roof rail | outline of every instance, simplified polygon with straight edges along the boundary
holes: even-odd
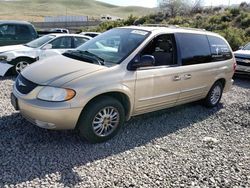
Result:
[[[162,24],[143,24],[139,26],[155,27],[168,27],[175,28],[179,28],[179,26],[178,25],[174,25]]]
[[[187,27],[180,27],[179,25],[175,25],[161,24],[143,24],[139,26],[155,27],[161,27],[174,28],[191,30],[202,31],[206,31],[206,29],[193,28]]]
[[[195,28],[185,27],[180,27],[178,28],[190,30],[201,31],[206,31],[206,29]]]

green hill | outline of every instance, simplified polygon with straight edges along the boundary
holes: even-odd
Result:
[[[72,15],[86,15],[92,17],[99,17],[100,15],[104,15],[108,14],[114,16],[118,16],[124,18],[128,17],[131,14],[138,16],[141,15],[146,15],[155,11],[155,9],[146,8],[140,7],[121,7],[100,2],[93,0],[7,0],[9,1],[4,0],[0,0],[0,5],[1,9],[0,14],[0,19],[28,20],[29,21],[43,21],[44,17],[47,16]]]

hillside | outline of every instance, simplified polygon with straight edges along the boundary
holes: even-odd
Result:
[[[125,18],[132,14],[138,16],[145,15],[154,12],[154,9],[139,7],[121,7],[108,4],[100,2],[93,0],[7,0],[9,1],[4,0],[0,0],[0,7],[2,7],[0,13],[0,19],[28,20],[29,21],[43,21],[44,16],[72,15],[87,15],[91,17],[98,17],[103,14],[108,14]]]
[[[245,45],[248,42],[250,42],[250,5],[246,7],[231,8],[223,10],[221,8],[209,9],[205,9],[198,13],[192,13],[182,16],[170,17],[165,14],[161,13],[154,14],[150,14],[146,16],[138,17],[131,16],[127,19],[123,21],[108,22],[104,22],[94,29],[91,28],[90,30],[95,31],[104,31],[116,27],[135,24],[135,25],[148,24],[178,25],[179,26],[203,29],[221,34],[223,36],[227,39],[233,49],[233,50],[237,50],[239,46]]]

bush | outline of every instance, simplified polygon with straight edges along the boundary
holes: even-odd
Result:
[[[189,25],[191,21],[190,19],[179,16],[178,16],[174,18],[172,18],[167,22],[171,25],[184,25],[188,24]]]
[[[232,15],[230,12],[226,11],[225,13],[221,15],[221,21],[224,22],[229,22],[233,20]]]
[[[102,32],[115,27],[119,27],[125,25],[135,25],[150,24],[161,23],[167,25],[178,25],[186,27],[191,27],[205,29],[209,31],[218,32],[227,39],[231,46],[235,50],[240,46],[250,41],[250,14],[246,11],[235,8],[237,9],[228,9],[222,13],[218,13],[214,14],[214,12],[210,13],[207,15],[197,14],[194,16],[177,16],[169,19],[166,14],[160,13],[150,15],[137,18],[131,15],[127,19],[123,21],[105,22],[99,25],[96,29],[91,30],[98,31]]]
[[[128,18],[128,20],[127,18],[124,22],[124,25],[128,25],[126,26],[130,25],[134,25],[134,24],[137,19],[137,17],[136,17],[131,14]]]
[[[238,16],[240,13],[240,9],[238,8],[234,8],[230,10],[230,12],[234,18],[235,17]]]
[[[245,32],[246,32],[246,37],[249,37],[250,39],[250,27],[248,27]]]
[[[218,33],[219,33],[226,38],[226,39],[229,43],[233,50],[235,50],[239,48],[240,46],[244,44],[247,39],[245,35],[245,33],[242,29],[232,28],[234,27],[230,27],[224,30],[218,31]]]
[[[248,17],[244,18],[241,22],[241,24],[242,28],[246,28],[250,26],[250,14]]]

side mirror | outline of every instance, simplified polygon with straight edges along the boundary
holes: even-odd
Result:
[[[137,68],[144,67],[154,66],[155,62],[155,60],[154,56],[150,55],[144,55],[139,59],[136,58],[131,64],[131,66],[132,70],[136,70]]]
[[[241,46],[240,45],[239,50],[241,50],[245,47],[243,46]]]
[[[52,49],[52,44],[47,44],[41,48],[43,49],[41,50],[45,50]]]

